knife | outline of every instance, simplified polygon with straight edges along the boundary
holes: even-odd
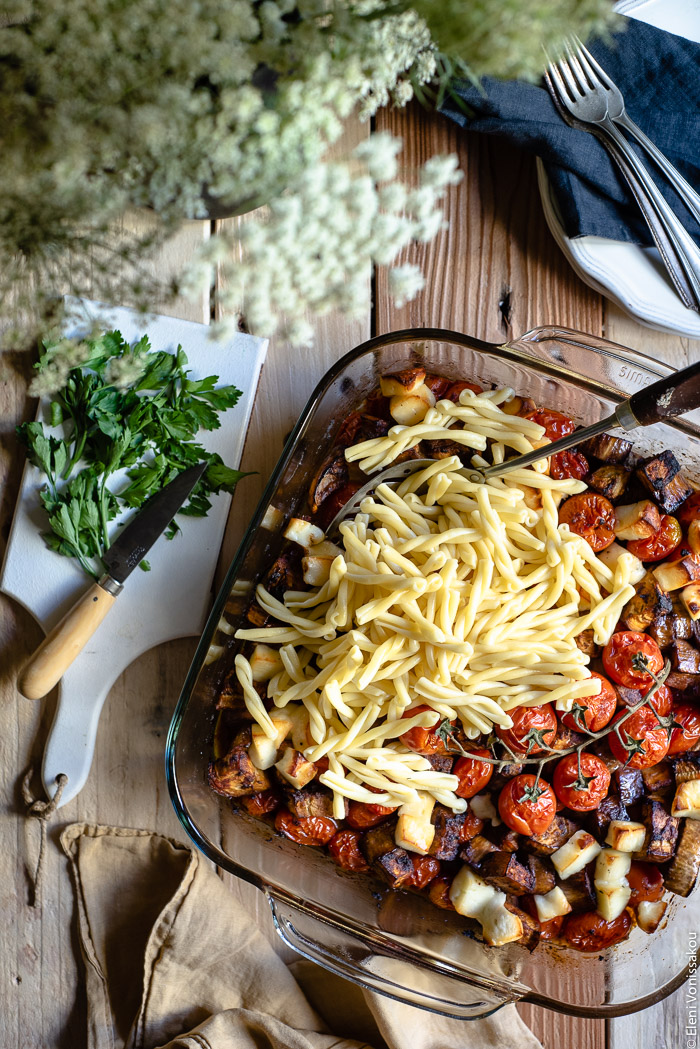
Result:
[[[102,556],[105,573],[76,603],[45,639],[20,672],[18,686],[20,693],[29,699],[39,699],[51,690],[74,660],[110,610],[130,573],[140,562],[172,520],[206,470],[208,463],[204,462],[188,468],[151,498]]]

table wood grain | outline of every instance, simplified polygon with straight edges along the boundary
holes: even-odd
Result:
[[[364,318],[350,322],[333,314],[316,323],[316,348],[297,352],[275,338],[264,367],[242,465],[259,473],[241,484],[234,499],[219,567],[219,578],[235,549],[288,433],[315,383],[330,364],[371,334],[409,326],[434,326],[460,330],[486,340],[503,341],[539,324],[558,324],[587,331],[636,348],[677,367],[700,358],[700,344],[644,329],[577,280],[543,223],[533,160],[507,146],[466,134],[444,120],[415,108],[380,113],[377,124],[402,136],[408,178],[432,152],[457,152],[466,178],[446,196],[448,227],[432,244],[413,248],[405,256],[420,263],[427,278],[424,292],[400,311],[389,306],[385,273],[378,273],[373,286],[374,305]],[[20,606],[0,596],[0,916],[0,1049],[78,1049],[85,1044],[85,1002],[78,961],[73,896],[67,869],[57,844],[62,827],[75,821],[144,827],[184,839],[168,798],[163,769],[164,736],[194,649],[193,639],[169,643],[144,655],[117,681],[103,709],[92,772],[81,794],[58,812],[50,828],[42,908],[28,908],[26,867],[36,856],[36,826],[26,827],[19,781],[25,769],[39,766],[56,698],[33,704],[17,694],[14,680],[24,659],[40,640],[40,629]],[[609,1022],[574,1019],[529,1006],[518,1007],[547,1049],[680,1049],[685,1046],[685,993],[682,988],[663,1003],[644,1012]],[[35,405],[26,392],[31,371],[32,351],[19,347],[5,351],[0,366],[0,540],[5,548],[23,460],[14,435],[15,424],[33,415]],[[211,230],[208,223],[190,223],[163,250],[156,266],[160,275],[171,274]],[[227,875],[227,883],[255,914],[272,940],[275,936],[266,904],[255,889]],[[206,296],[196,303],[179,301],[163,307],[163,312],[208,323],[213,303]],[[353,122],[335,152],[345,153],[368,129]],[[141,229],[149,218],[137,212],[126,217],[125,225]]]

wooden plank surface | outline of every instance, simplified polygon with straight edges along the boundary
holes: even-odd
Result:
[[[632,346],[677,366],[700,357],[699,344],[642,329],[576,279],[546,230],[538,201],[533,161],[510,148],[467,135],[439,117],[428,117],[415,108],[407,112],[382,112],[377,123],[405,138],[405,162],[412,169],[434,152],[457,151],[466,179],[448,194],[446,213],[451,225],[434,244],[412,249],[407,256],[420,262],[428,279],[425,291],[402,310],[392,309],[387,302],[385,273],[377,276],[374,313],[352,324],[334,315],[318,323],[316,349],[299,353],[274,340],[263,373],[243,460],[244,469],[258,470],[236,493],[220,564],[227,565],[290,429],[318,378],[334,360],[374,331],[421,325],[455,328],[487,340],[502,341],[539,324],[556,323],[592,332]],[[70,1049],[84,1045],[85,1002],[78,975],[72,889],[56,840],[65,823],[83,820],[152,828],[181,839],[185,837],[172,811],[163,776],[163,748],[167,726],[193,650],[193,641],[173,642],[143,656],[118,680],[103,710],[92,774],[81,795],[59,812],[50,830],[42,912],[26,907],[25,857],[36,853],[35,826],[27,839],[18,780],[25,767],[39,764],[52,713],[52,702],[32,704],[17,695],[13,681],[25,656],[41,639],[37,626],[21,608],[0,597],[0,781],[5,802],[0,813],[0,906],[4,921],[0,965],[0,1049]],[[682,989],[658,1007],[613,1022],[581,1021],[524,1005],[520,1011],[548,1049],[655,1049],[684,1045],[685,1001]],[[22,463],[14,438],[14,424],[34,413],[25,393],[31,360],[19,350],[3,355],[0,389],[0,541],[6,541]],[[208,232],[207,224],[191,224],[165,250],[158,265],[159,275],[171,273]],[[234,879],[227,879],[235,893],[258,914],[261,925],[274,938],[268,910],[259,892]],[[195,320],[209,319],[207,297],[195,304],[179,302],[165,310]],[[347,150],[367,129],[353,124],[340,150]],[[145,217],[136,214],[124,221],[138,225]]]

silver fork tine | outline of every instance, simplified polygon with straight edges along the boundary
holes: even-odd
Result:
[[[588,73],[593,83],[597,77],[603,84],[607,88],[613,84],[612,80],[579,38],[574,35],[572,38],[582,63],[586,63]]]
[[[566,47],[568,52],[568,64],[573,74],[577,79],[580,90],[583,92],[590,89],[590,85],[589,80],[576,52],[569,42],[567,41]]]
[[[551,61],[548,66],[548,72],[562,100],[565,101],[568,97],[568,93],[567,86],[562,77],[557,66]]]
[[[568,91],[565,87],[564,94],[571,98],[573,95],[573,102],[581,97],[581,90],[579,85],[573,75],[571,68],[566,60],[562,58],[558,61],[554,67],[556,71],[560,76],[560,83],[562,76],[568,86]]]

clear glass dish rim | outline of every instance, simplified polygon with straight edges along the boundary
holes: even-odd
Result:
[[[341,357],[324,373],[311,394],[286,442],[220,587],[199,640],[169,726],[165,749],[165,774],[170,798],[181,825],[200,850],[216,865],[254,885],[266,895],[273,887],[261,876],[239,865],[201,833],[191,818],[179,790],[175,768],[175,754],[178,735],[192,691],[207,654],[235,577],[299,439],[303,436],[319,400],[331,384],[353,361],[375,350],[394,343],[425,340],[451,342],[485,353],[497,351],[507,358],[558,378],[576,379],[577,383],[620,402],[624,400],[618,390],[565,365],[548,362],[525,352],[520,346],[550,338],[571,343],[600,356],[606,356],[623,364],[635,364],[659,379],[675,369],[632,348],[572,329],[546,325],[530,329],[522,335],[505,343],[491,343],[450,329],[432,328],[410,328],[397,330],[376,336],[356,346]],[[652,993],[629,1002],[584,1006],[562,1002],[533,990],[522,996],[519,1001],[541,1006],[560,1013],[585,1018],[615,1018],[643,1010],[665,999],[687,980],[691,967],[690,960],[676,976]],[[696,953],[695,968],[700,964],[700,948]],[[352,919],[347,919],[348,927],[354,931]],[[319,912],[318,918],[327,922],[327,918]]]

